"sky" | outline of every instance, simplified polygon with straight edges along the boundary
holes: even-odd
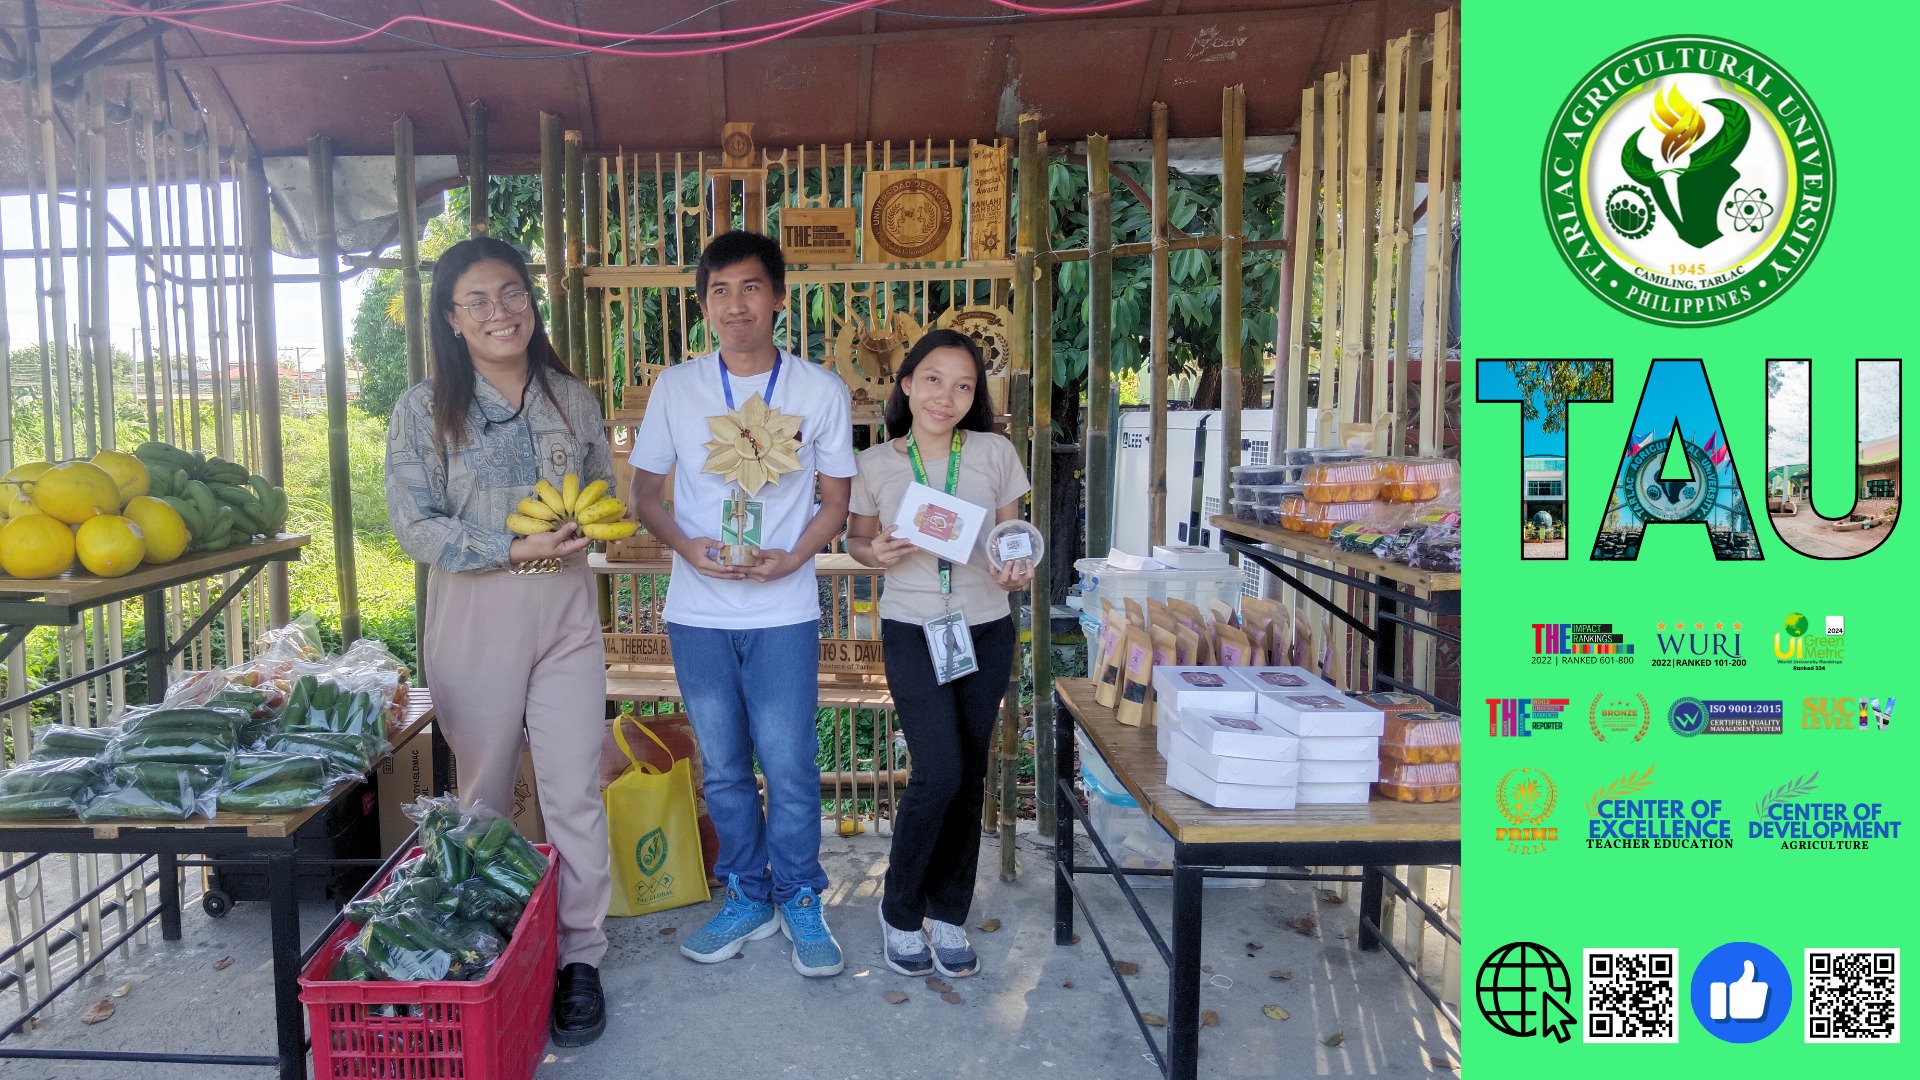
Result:
[[[1544,431],[1545,412],[1533,420],[1523,422],[1522,452],[1526,455],[1542,455],[1565,456],[1567,452],[1566,431],[1549,434]],[[1478,366],[1478,392],[1481,396],[1516,397],[1519,392],[1515,379],[1504,363],[1483,363]]]
[[[317,283],[276,285],[276,336],[280,347],[309,346],[307,367],[319,367],[318,345],[323,341]],[[5,259],[4,283],[7,330],[12,349],[33,344],[40,338],[34,304],[34,260],[22,256]],[[109,260],[111,338],[114,345],[137,355],[139,318],[133,257],[120,255]],[[0,196],[0,239],[9,253],[34,251],[30,211],[27,196]],[[350,324],[371,271],[342,280],[342,317]],[[107,201],[111,217],[131,234],[135,224],[128,190],[109,190]],[[230,182],[222,184],[224,240],[232,245],[237,237],[237,188]],[[317,261],[274,254],[275,274],[312,274],[317,272]],[[208,336],[206,289],[196,289],[193,296],[200,352],[205,355]],[[189,186],[188,238],[195,244],[204,242],[197,188]],[[77,320],[75,260],[65,259],[69,332]],[[74,214],[71,205],[61,206],[62,243],[70,250],[74,244]],[[109,222],[109,247],[129,246]],[[238,320],[237,296],[229,295],[228,308],[232,319]],[[205,277],[204,261],[194,258],[194,277]],[[142,232],[151,243],[151,224],[142,224]],[[237,258],[228,261],[229,274],[237,268]],[[147,207],[140,207],[143,223]]]
[[[1810,362],[1785,364],[1780,367],[1785,376],[1778,392],[1770,396],[1768,421],[1770,425],[1767,458],[1769,468],[1808,463]],[[1897,435],[1900,427],[1900,362],[1896,360],[1860,361],[1857,371],[1857,442],[1871,442]],[[1819,407],[1824,423],[1846,423],[1847,402],[1842,397],[1823,398]]]

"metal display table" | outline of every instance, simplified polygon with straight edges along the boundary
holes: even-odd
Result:
[[[1374,689],[1411,692],[1450,712],[1460,713],[1459,704],[1437,697],[1432,691],[1389,674],[1397,669],[1399,627],[1460,646],[1461,636],[1409,617],[1414,610],[1438,616],[1457,616],[1460,612],[1461,574],[1422,570],[1403,564],[1339,550],[1324,539],[1218,514],[1211,519],[1225,549],[1257,563],[1355,631],[1371,646]],[[1362,590],[1375,598],[1371,624],[1356,617],[1327,594],[1303,581],[1303,575]]]
[[[177,869],[181,855],[205,855],[216,859],[259,861],[266,864],[277,1044],[273,1054],[158,1053],[9,1048],[0,1043],[0,1060],[11,1058],[276,1066],[281,1080],[305,1080],[307,1045],[297,979],[302,966],[325,941],[332,926],[303,948],[295,884],[298,867],[296,836],[302,826],[346,799],[361,799],[390,752],[371,762],[367,776],[337,784],[326,803],[289,812],[268,814],[217,813],[214,818],[174,822],[104,822],[92,825],[73,819],[22,819],[0,823],[0,850],[28,852],[115,853],[155,857],[159,866],[159,904],[102,947],[91,964],[71,974],[54,992],[16,1022],[27,1020],[153,919],[159,918],[164,941],[182,937]],[[421,733],[434,718],[426,690],[415,688],[402,727],[388,739],[396,750]],[[144,858],[128,869],[136,873]]]
[[[1092,680],[1076,679],[1056,682],[1057,823],[1055,841],[1055,943],[1072,944],[1076,902],[1111,967],[1115,957],[1080,894],[1077,875],[1111,876],[1170,970],[1165,1048],[1157,1043],[1125,978],[1114,974],[1158,1066],[1171,1080],[1194,1080],[1197,1074],[1204,877],[1360,881],[1359,944],[1363,950],[1385,949],[1457,1028],[1458,1020],[1379,929],[1385,888],[1390,886],[1435,928],[1457,943],[1459,939],[1439,913],[1390,873],[1389,867],[1405,864],[1458,864],[1462,847],[1459,803],[1416,804],[1375,799],[1365,804],[1313,806],[1290,810],[1218,810],[1167,786],[1153,728],[1121,725],[1112,710],[1096,704]],[[1142,810],[1171,834],[1175,854],[1171,870],[1123,869],[1082,812],[1072,786],[1073,725],[1084,731]],[[1171,944],[1160,932],[1125,878],[1130,873],[1172,877]],[[1212,868],[1361,865],[1360,876]],[[1072,823],[1079,818],[1101,865],[1084,867],[1075,864]]]

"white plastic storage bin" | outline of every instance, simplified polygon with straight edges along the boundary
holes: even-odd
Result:
[[[1150,869],[1172,869],[1174,842],[1164,828],[1147,816],[1082,732],[1076,730],[1075,736],[1080,755],[1082,784],[1087,797],[1089,821],[1114,859],[1125,868]],[[1172,877],[1127,874],[1127,883],[1136,888],[1171,888]],[[1261,879],[1209,878],[1203,880],[1205,888],[1243,888],[1264,885]]]
[[[1105,559],[1079,559],[1075,564],[1084,599],[1082,608],[1097,620],[1103,598],[1119,609],[1129,597],[1137,601],[1179,599],[1193,603],[1204,613],[1212,601],[1219,600],[1238,609],[1238,599],[1247,575],[1239,568],[1196,570],[1125,570],[1108,568]]]

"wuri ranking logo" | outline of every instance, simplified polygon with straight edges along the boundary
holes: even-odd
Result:
[[[1556,247],[1584,285],[1609,304],[1637,318],[1669,326],[1702,326],[1728,321],[1756,311],[1797,281],[1818,250],[1833,212],[1834,162],[1825,126],[1803,89],[1777,64],[1744,45],[1718,38],[1685,34],[1643,42],[1606,59],[1579,81],[1555,118],[1542,161],[1543,202]]]

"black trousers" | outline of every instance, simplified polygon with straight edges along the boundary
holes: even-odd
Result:
[[[1015,655],[1016,635],[1011,617],[970,628],[980,670],[944,685],[937,684],[923,626],[882,619],[886,671],[894,704],[911,756],[911,777],[896,813],[882,909],[886,922],[899,929],[919,931],[923,917],[955,924],[964,923],[972,901],[980,850],[984,789],[991,739]]]

